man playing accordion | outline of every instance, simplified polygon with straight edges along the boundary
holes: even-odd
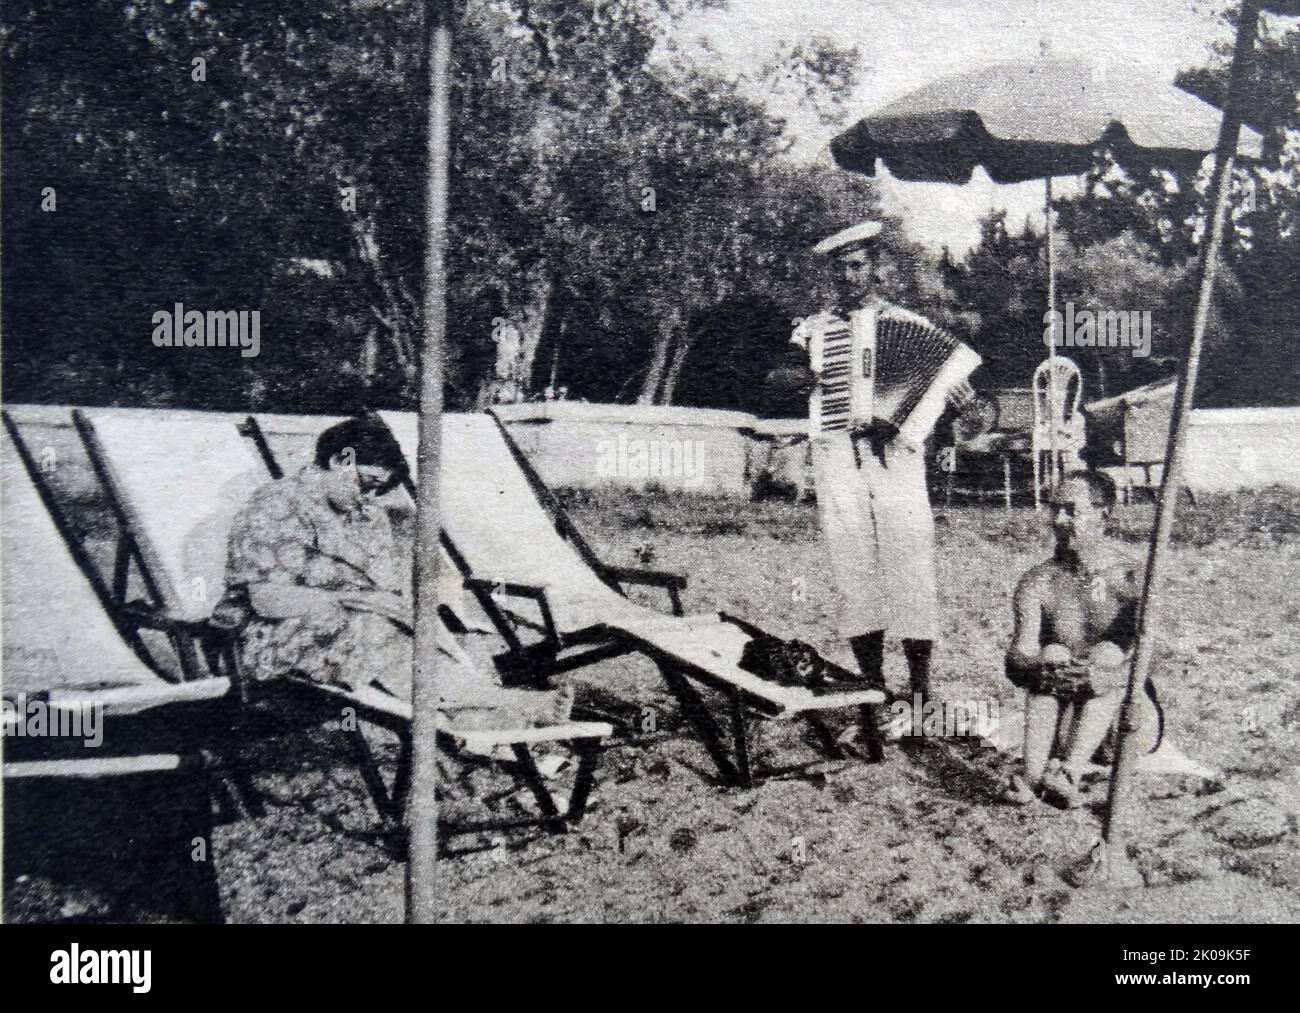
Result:
[[[807,389],[810,394],[810,427],[819,517],[841,603],[838,627],[853,649],[863,679],[884,690],[883,653],[886,634],[902,639],[913,695],[928,696],[932,644],[938,624],[934,523],[926,485],[924,443],[947,403],[968,401],[971,393],[965,380],[981,361],[975,352],[921,317],[879,299],[880,267],[875,241],[883,226],[868,221],[827,238],[814,251],[835,259],[836,299],[827,310],[801,322],[792,336],[791,361],[772,377],[781,386]]]

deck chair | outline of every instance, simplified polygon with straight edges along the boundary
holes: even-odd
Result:
[[[69,527],[10,416],[6,412],[0,444],[0,490],[3,611],[3,696],[7,702],[4,776],[10,779],[52,777],[96,778],[178,771],[196,765],[196,743],[178,735],[148,735],[138,720],[130,733],[117,731],[117,720],[193,708],[196,714],[230,692],[230,680],[216,677],[201,683],[176,683],[163,678],[138,636],[135,622],[119,625],[111,608],[111,594]],[[35,701],[51,723],[75,730],[92,707],[114,725],[100,746],[88,746],[66,740],[29,741],[13,736],[25,710]],[[155,747],[153,752],[124,752],[115,748],[122,741]],[[167,629],[162,620],[152,628]]]
[[[256,454],[241,442],[230,443],[230,422],[218,416],[165,417],[149,412],[73,409],[72,418],[119,531],[112,594],[124,622],[170,623],[173,646],[186,681],[219,676],[230,678],[243,698],[247,694],[231,632],[211,623],[213,609],[223,594],[226,543],[233,516],[265,477]],[[143,598],[132,598],[133,585],[143,590]]]
[[[77,409],[73,419],[122,527],[123,554],[140,566],[147,586],[156,596],[154,611],[183,620],[197,635],[218,636],[208,620],[224,586],[225,544],[236,511],[268,476],[256,448],[227,417],[175,418]],[[489,732],[446,729],[442,744],[482,752],[499,746],[512,749],[526,785],[536,797],[541,816],[535,819],[462,824],[445,828],[444,835],[535,824],[558,830],[582,818],[598,753],[596,746],[613,731],[607,723],[572,722],[544,728],[523,728]],[[408,782],[410,709],[407,703],[370,690],[354,691],[293,679],[299,692],[331,707],[351,707],[359,720],[346,727],[363,776],[381,815],[387,822],[398,819]],[[578,757],[575,785],[567,810],[561,814],[528,749],[552,741],[568,743]],[[402,744],[393,790],[385,788],[362,731],[361,720],[395,731]],[[229,635],[219,654],[233,654],[233,639]]]
[[[752,786],[747,718],[805,719],[825,752],[835,759],[844,755],[820,718],[826,711],[860,708],[872,758],[880,758],[880,744],[865,708],[884,701],[881,691],[854,687],[823,692],[775,683],[738,667],[746,643],[760,631],[726,615],[683,616],[679,593],[687,583],[681,575],[609,565],[598,558],[497,418],[490,414],[443,416],[441,507],[444,523],[443,544],[461,572],[466,585],[509,646],[517,667],[539,678],[623,654],[641,653],[654,661],[725,781]],[[379,412],[414,468],[418,421],[413,413]],[[722,692],[727,701],[731,727],[730,745],[693,684],[697,683]],[[623,586],[636,583],[662,588],[667,593],[672,615],[630,601]]]

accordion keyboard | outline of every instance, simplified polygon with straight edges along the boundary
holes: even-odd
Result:
[[[821,432],[843,431],[849,429],[851,421],[853,372],[853,344],[851,331],[848,321],[843,321],[829,328],[821,335],[821,361],[820,366],[821,386],[818,424]]]

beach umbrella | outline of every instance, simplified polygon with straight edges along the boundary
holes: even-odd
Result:
[[[839,167],[873,176],[879,160],[900,180],[965,184],[980,165],[996,183],[1014,183],[1045,179],[1045,239],[1049,321],[1053,331],[1048,356],[1055,355],[1056,301],[1052,177],[1087,173],[1097,148],[1110,147],[1119,163],[1132,170],[1159,167],[1192,172],[1216,145],[1220,120],[1217,109],[1139,65],[1091,61],[1076,57],[1045,58],[996,64],[943,77],[893,102],[840,133],[830,144]],[[1258,158],[1262,138],[1248,129],[1241,140],[1241,153]],[[1055,426],[1051,427],[1051,481],[1055,481]]]
[[[873,176],[879,160],[900,180],[967,183],[978,165],[997,183],[1015,183],[1044,178],[1049,311],[1055,311],[1055,280],[1053,258],[1052,177],[1087,173],[1097,148],[1110,147],[1119,163],[1130,169],[1161,167],[1183,172],[1193,171],[1215,146],[1221,117],[1214,107],[1149,70],[1133,64],[1092,61],[1076,57],[1045,57],[1034,60],[1001,63],[943,77],[893,102],[840,133],[830,144],[839,167]],[[1238,146],[1243,155],[1259,157],[1260,134],[1246,128]],[[1300,0],[1279,0],[1277,7],[1300,7]]]
[[[831,150],[839,167],[873,176],[878,159],[900,180],[966,183],[978,165],[997,183],[1011,183],[1086,173],[1097,148],[1108,145],[1126,168],[1165,167],[1185,172],[1195,169],[1216,144],[1220,118],[1217,109],[1153,72],[1133,64],[1091,61],[1076,57],[1047,57],[997,64],[942,78],[904,96],[851,126],[832,141]],[[1260,136],[1247,130],[1241,145],[1242,154],[1259,156]]]
[[[446,319],[446,262],[450,128],[450,81],[452,0],[425,0],[425,28],[427,83],[427,110],[425,214],[426,232],[417,465],[416,513],[414,559],[414,640],[411,780],[407,804],[408,854],[406,884],[406,920],[411,923],[430,923],[436,918],[435,868],[437,853],[437,728],[439,696],[436,683],[438,605],[440,449]]]

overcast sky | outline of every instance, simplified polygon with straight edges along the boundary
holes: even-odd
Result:
[[[703,37],[735,73],[756,68],[784,41],[793,42],[819,34],[858,48],[862,55],[862,82],[851,108],[855,116],[865,115],[939,76],[1005,60],[1035,58],[1046,42],[1053,55],[1083,56],[1117,65],[1139,62],[1170,76],[1181,68],[1209,63],[1211,44],[1231,36],[1219,16],[1227,0],[732,0],[731,9],[695,16],[678,38],[687,48]],[[1008,207],[1015,228],[1029,216],[1042,228],[1043,183],[997,186],[978,169],[973,182],[963,187],[934,184],[905,184],[885,176],[881,186],[888,207],[900,214],[912,236],[936,248],[945,244],[962,253],[978,239],[977,219],[991,207]],[[799,158],[829,157],[825,146],[834,132],[810,117],[790,116]],[[777,99],[773,107],[788,116],[791,112]],[[1070,181],[1062,180],[1060,189],[1068,192]]]

